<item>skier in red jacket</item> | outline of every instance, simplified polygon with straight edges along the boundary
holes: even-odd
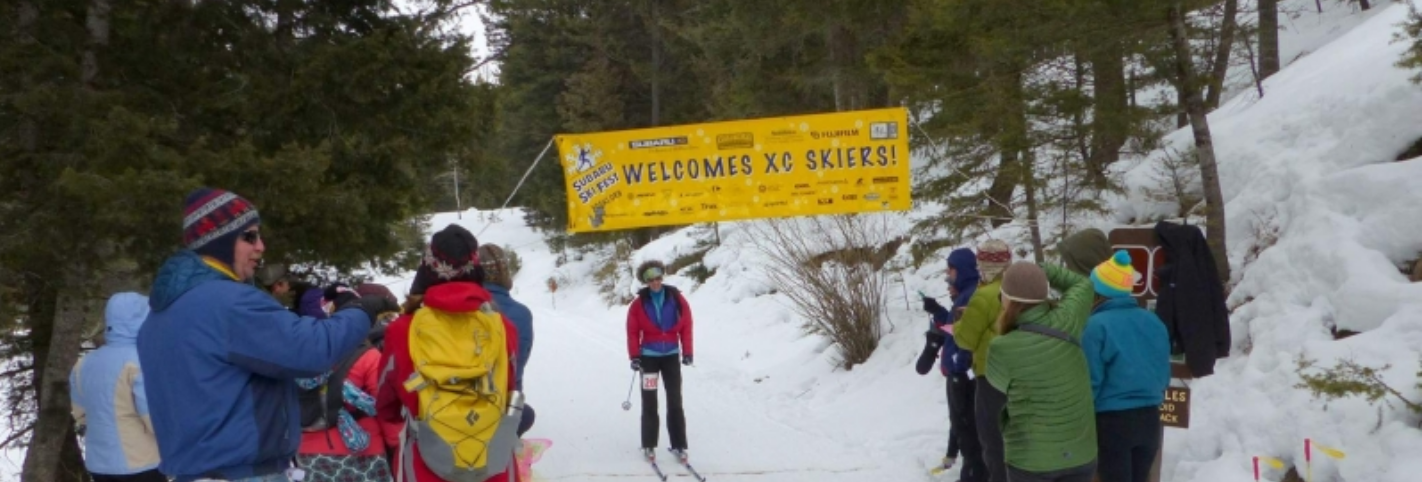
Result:
[[[660,431],[657,401],[657,387],[659,380],[664,381],[668,408],[667,426],[671,439],[671,451],[681,459],[686,460],[687,439],[681,389],[681,365],[691,366],[693,362],[693,319],[690,305],[675,287],[663,284],[664,266],[660,261],[647,261],[640,266],[635,273],[646,285],[630,305],[627,318],[628,350],[632,370],[642,372],[643,381],[641,428],[641,439],[644,455],[653,459]]]

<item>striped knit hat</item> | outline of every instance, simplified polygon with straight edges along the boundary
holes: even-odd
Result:
[[[1112,257],[1093,269],[1091,273],[1091,279],[1096,293],[1106,298],[1119,298],[1131,296],[1137,274],[1131,263],[1131,258],[1128,252],[1124,250],[1118,250]]]
[[[430,287],[454,281],[482,284],[486,279],[478,255],[479,245],[475,236],[462,226],[451,224],[442,230],[433,234],[426,248],[424,257],[411,286],[410,295],[424,295]]]
[[[979,245],[977,252],[978,269],[982,282],[986,283],[994,281],[1006,270],[1011,263],[1012,257],[1011,249],[1006,242],[995,239],[990,239]]]
[[[200,188],[188,194],[185,204],[184,231],[183,242],[186,247],[200,254],[216,258],[230,265],[233,263],[234,247],[238,234],[250,227],[260,223],[259,213],[255,205],[238,195],[221,189]]]

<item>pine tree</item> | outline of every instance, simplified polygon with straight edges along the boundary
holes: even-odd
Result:
[[[26,2],[0,16],[0,31],[17,41],[0,42],[0,203],[0,278],[15,289],[0,290],[3,306],[15,306],[25,330],[7,331],[6,347],[22,350],[5,354],[32,361],[15,368],[9,408],[18,415],[15,443],[30,443],[25,480],[82,480],[84,476],[68,413],[67,372],[75,360],[86,321],[96,317],[106,296],[119,289],[139,289],[178,242],[183,194],[202,184],[234,190],[259,204],[271,260],[348,270],[369,266],[390,270],[408,267],[420,233],[412,223],[437,197],[423,185],[453,158],[465,156],[481,122],[476,90],[464,75],[471,65],[467,38],[441,32],[439,16],[393,14],[386,2],[372,0],[335,3],[275,2],[113,2],[109,0]]]
[[[1410,45],[1398,63],[1399,67],[1404,68],[1422,70],[1422,13],[1414,4],[1409,6],[1408,20],[1403,24],[1404,34],[1398,36],[1398,40],[1409,41]],[[1411,78],[1416,83],[1422,84],[1422,72]]]

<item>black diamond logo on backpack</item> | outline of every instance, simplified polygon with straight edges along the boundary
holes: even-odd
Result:
[[[477,421],[479,417],[472,409],[466,417],[466,422],[472,427]]]

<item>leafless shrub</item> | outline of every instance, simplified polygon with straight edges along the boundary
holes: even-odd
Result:
[[[806,333],[826,337],[837,345],[839,352],[838,364],[847,370],[867,360],[878,346],[882,333],[882,320],[887,301],[885,293],[890,281],[888,272],[880,269],[884,262],[882,254],[883,248],[896,240],[885,217],[880,215],[836,215],[762,221],[752,226],[752,238],[756,248],[770,259],[765,271],[770,284],[790,299],[796,312],[806,320]]]

